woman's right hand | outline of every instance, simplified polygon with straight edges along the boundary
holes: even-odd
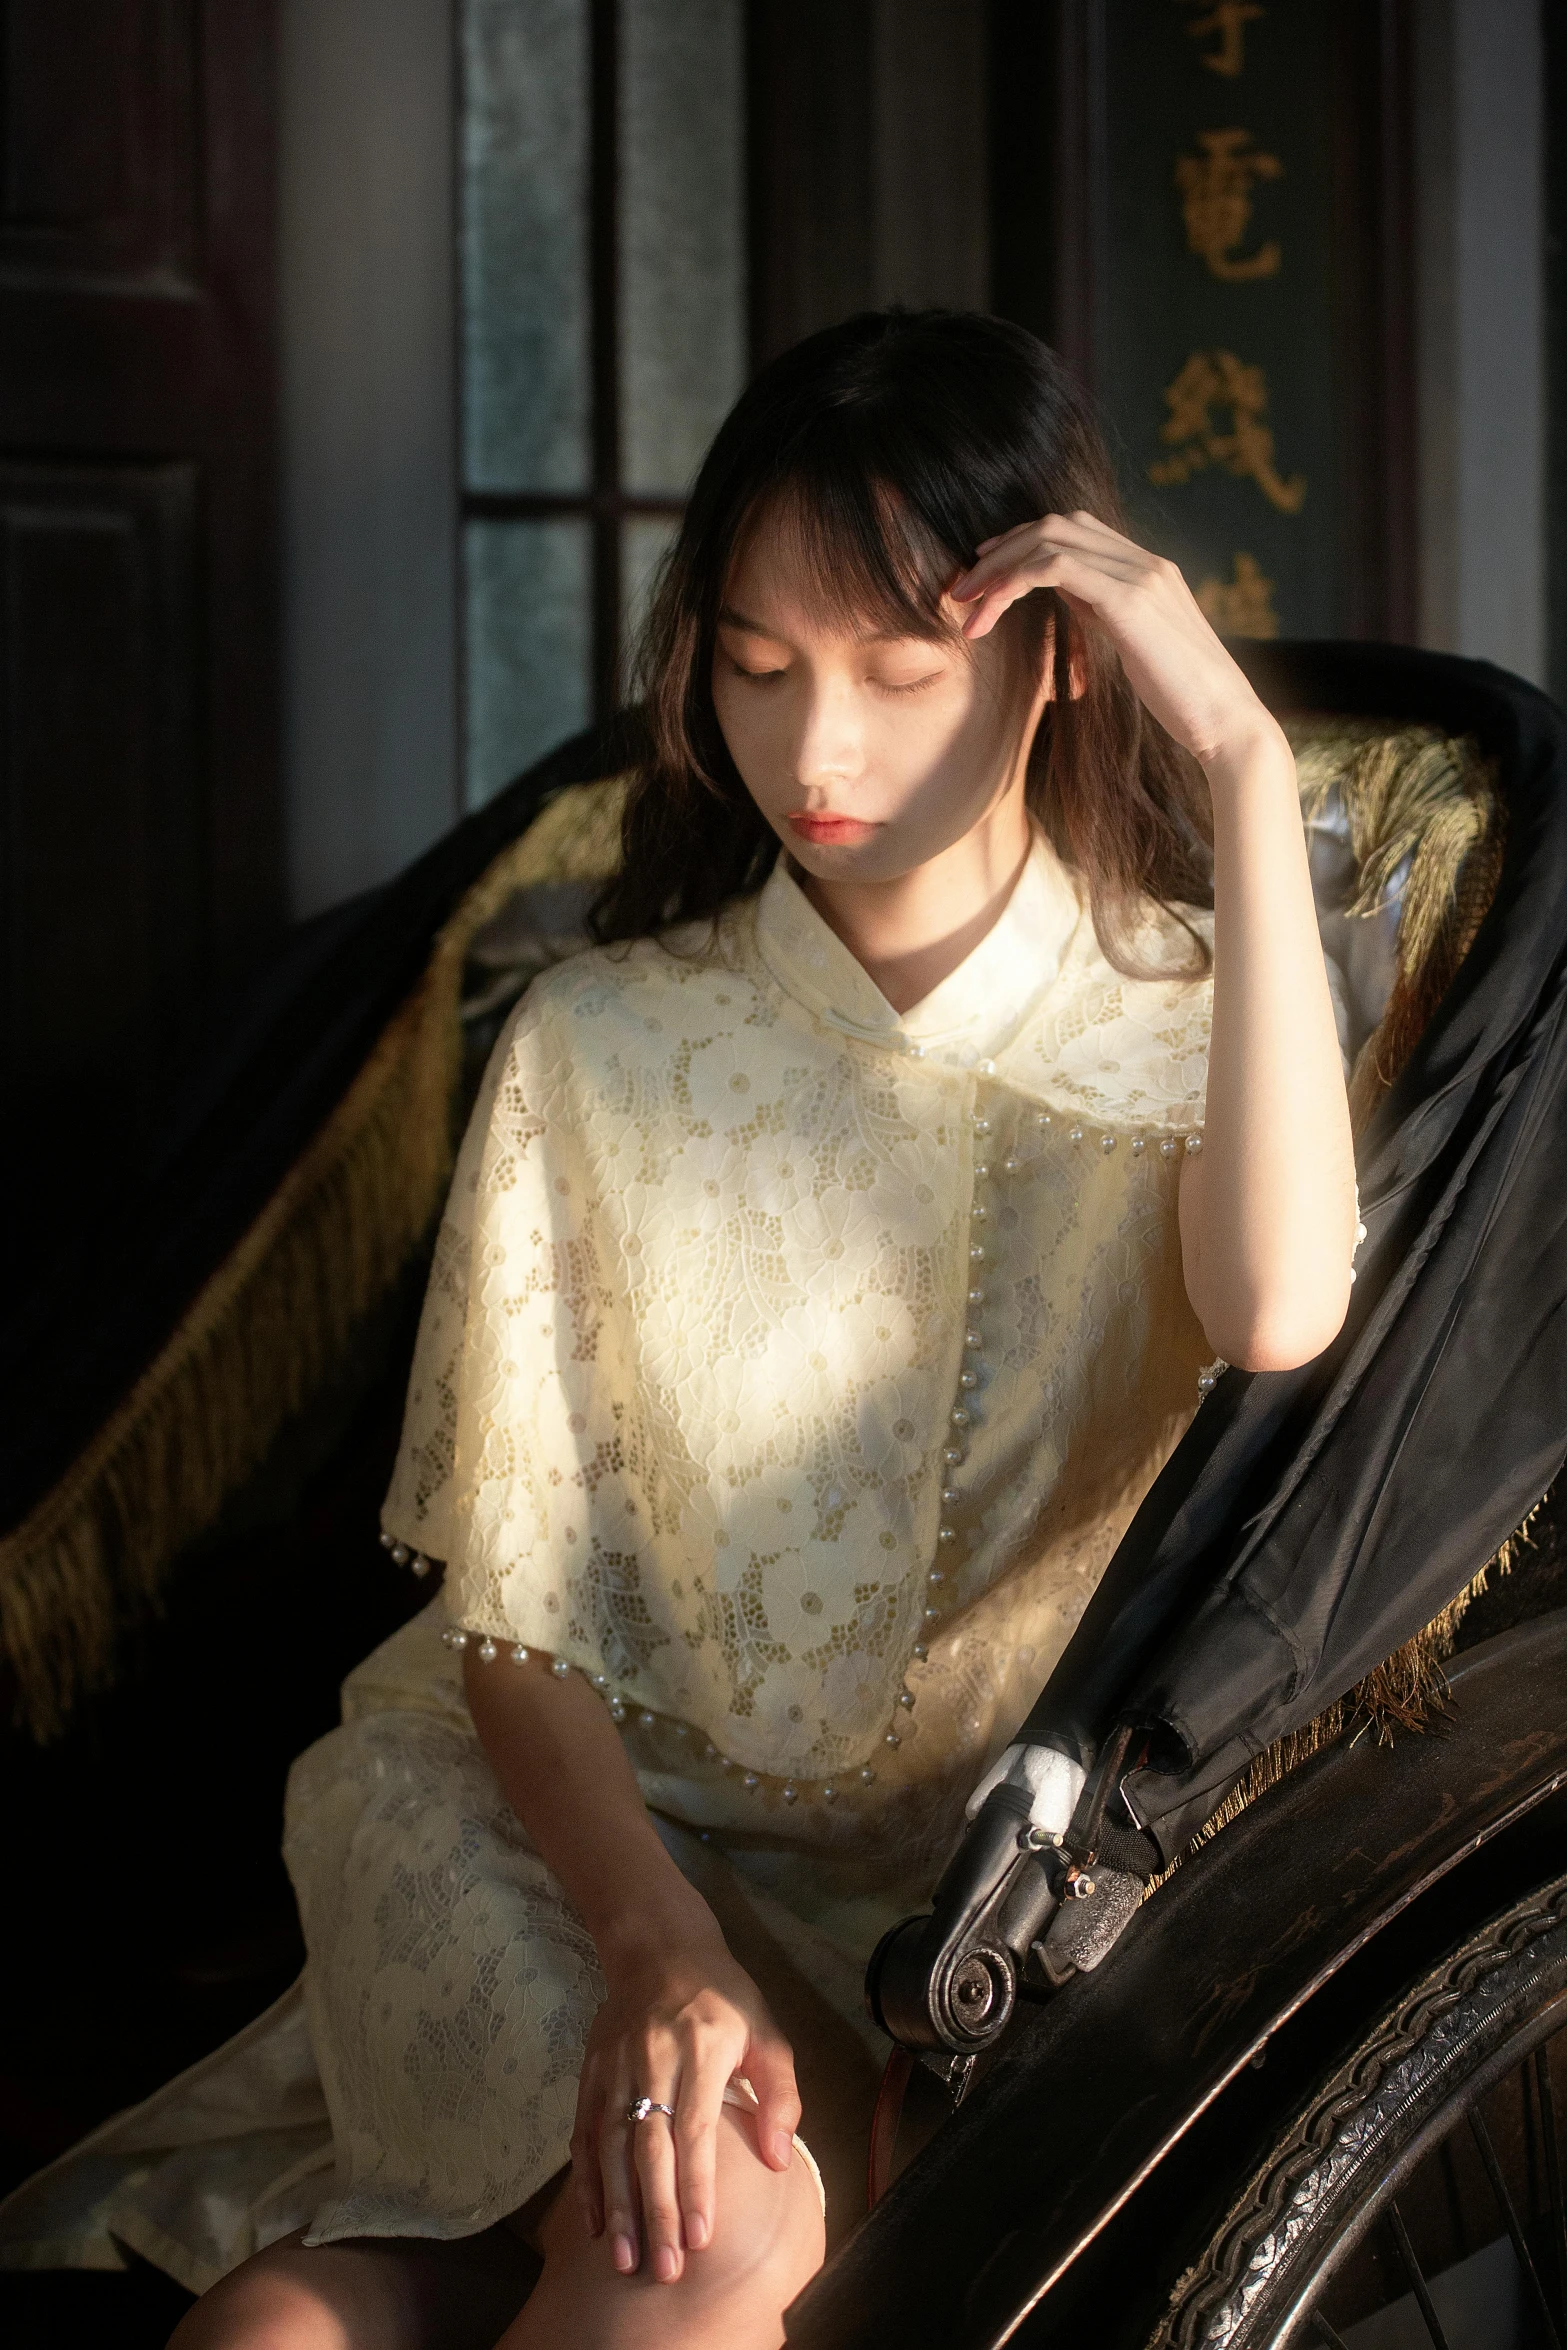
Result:
[[[736,2074],[749,2081],[759,2103],[754,2125],[761,2158],[777,2171],[787,2170],[801,2110],[791,2052],[751,1978],[732,1960],[715,1921],[710,1929],[672,1939],[651,1935],[619,1953],[599,1948],[610,1989],[589,2033],[571,2147],[574,2179],[591,2234],[608,2233],[615,2267],[630,2275],[647,2255],[651,2275],[666,2283],[680,2277],[686,2252],[708,2245],[714,2232],[717,2135],[725,2088]],[[641,2095],[674,2109],[674,2119],[655,2112],[639,2124],[627,2120],[628,2105]]]

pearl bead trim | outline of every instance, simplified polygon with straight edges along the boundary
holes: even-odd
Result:
[[[676,1740],[689,1741],[696,1735],[688,1723],[663,1717],[616,1692],[608,1675],[588,1672],[558,1655],[548,1658],[548,1671],[562,1681],[577,1671],[604,1700],[611,1719],[619,1725],[631,1718],[645,1732],[662,1725]],[[699,1757],[726,1775],[737,1775],[746,1792],[754,1793],[774,1786],[784,1804],[793,1805],[814,1786],[822,1801],[833,1805],[848,1790],[846,1779],[804,1783],[792,1776],[783,1780],[746,1769],[722,1754],[711,1739],[702,1742]],[[462,1653],[472,1646],[480,1663],[495,1663],[502,1650],[492,1635],[450,1624],[441,1630],[441,1642],[451,1652]],[[515,1642],[505,1650],[512,1664],[523,1667],[536,1657],[543,1664],[546,1654]],[[876,1783],[876,1769],[868,1764],[850,1771],[848,1778],[867,1789]],[[908,1691],[900,1692],[899,1707],[913,1708],[915,1697]],[[902,1745],[901,1737],[894,1730],[883,1741],[890,1749]],[[390,1540],[382,1543],[390,1551]]]
[[[937,1531],[937,1557],[944,1562],[953,1557],[963,1537],[951,1518],[967,1498],[955,1475],[967,1461],[966,1435],[977,1419],[972,1404],[985,1384],[982,1271],[990,1253],[979,1234],[992,1218],[992,1202],[977,1196],[970,1207],[974,1235],[968,1250],[971,1275],[957,1399],[948,1414],[952,1438],[942,1449],[941,1519]],[[848,1780],[800,1781],[744,1769],[707,1740],[701,1756],[752,1794],[776,1789],[779,1800],[790,1807],[814,1790],[824,1804],[834,1805],[848,1789]],[[642,1731],[653,1731],[663,1718],[668,1732],[684,1742],[694,1735],[689,1724],[659,1716],[614,1689],[607,1674],[582,1675],[604,1700],[611,1719],[618,1725],[633,1717]],[[921,1637],[910,1652],[913,1663],[928,1662],[930,1636],[955,1596],[957,1579],[945,1563],[928,1568]],[[976,1186],[1028,1172],[1025,1162],[1009,1152],[994,1169],[984,1153],[994,1122],[977,1109],[970,1121],[977,1151],[973,1170]],[[440,1635],[446,1648],[460,1654],[472,1643],[479,1662],[489,1665],[501,1655],[494,1636],[449,1624]],[[423,1579],[435,1562],[383,1530],[379,1540],[393,1562]],[[906,1684],[897,1694],[894,1723],[881,1741],[892,1752],[901,1749],[918,1696]],[[1164,1134],[1156,1145],[1163,1160],[1202,1151],[1201,1128]],[[1095,1135],[1099,1152],[1107,1159],[1118,1149],[1119,1135],[1105,1128]],[[511,1664],[525,1667],[537,1653],[518,1641],[505,1649]],[[564,1681],[577,1669],[559,1655],[547,1659],[551,1675]],[[876,1768],[867,1763],[847,1776],[866,1789],[876,1784]],[[1206,1395],[1226,1366],[1216,1362],[1199,1377],[1199,1392]],[[1132,1157],[1146,1156],[1150,1136],[1132,1134],[1128,1146]],[[1053,1112],[1043,1109],[1034,1113],[1034,1125],[1043,1134],[1056,1123]],[[1089,1131],[1076,1121],[1066,1130],[1069,1143],[1082,1145]],[[993,1065],[980,1064],[981,1077],[993,1076]],[[1357,1246],[1365,1230],[1357,1227]]]

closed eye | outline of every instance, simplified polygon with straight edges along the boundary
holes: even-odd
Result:
[[[878,690],[889,694],[904,695],[916,694],[926,690],[939,681],[945,674],[944,670],[937,669],[921,677],[905,682],[894,682],[879,680],[871,680]]]
[[[783,677],[787,673],[782,666],[762,669],[749,668],[730,656],[726,656],[731,673],[738,678],[753,682],[762,683]]]

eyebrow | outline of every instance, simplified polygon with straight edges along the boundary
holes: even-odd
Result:
[[[719,625],[727,626],[779,643],[788,641],[757,621],[728,605],[723,605],[718,614]],[[892,630],[864,631],[855,641],[866,644],[916,641],[911,632]]]

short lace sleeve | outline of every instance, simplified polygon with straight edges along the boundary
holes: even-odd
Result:
[[[452,1508],[458,1401],[469,1288],[473,1229],[483,1159],[497,1092],[510,1057],[511,1039],[503,1034],[491,1057],[462,1143],[438,1231],[410,1375],[400,1447],[382,1517],[384,1533],[442,1562],[452,1557],[454,1535]]]
[[[566,1604],[585,1572],[608,1588],[633,1579],[637,1544],[646,1534],[646,1467],[633,1431],[634,1399],[614,1338],[580,1104],[575,1098],[570,1017],[581,1010],[581,980],[560,989],[553,974],[530,991],[497,1046],[462,1152],[437,1248],[413,1366],[401,1450],[382,1520],[387,1533],[445,1560],[447,1609],[454,1622],[567,1655],[588,1670],[631,1661],[616,1649],[636,1649],[639,1609],[628,1590],[624,1623],[617,1626]]]

